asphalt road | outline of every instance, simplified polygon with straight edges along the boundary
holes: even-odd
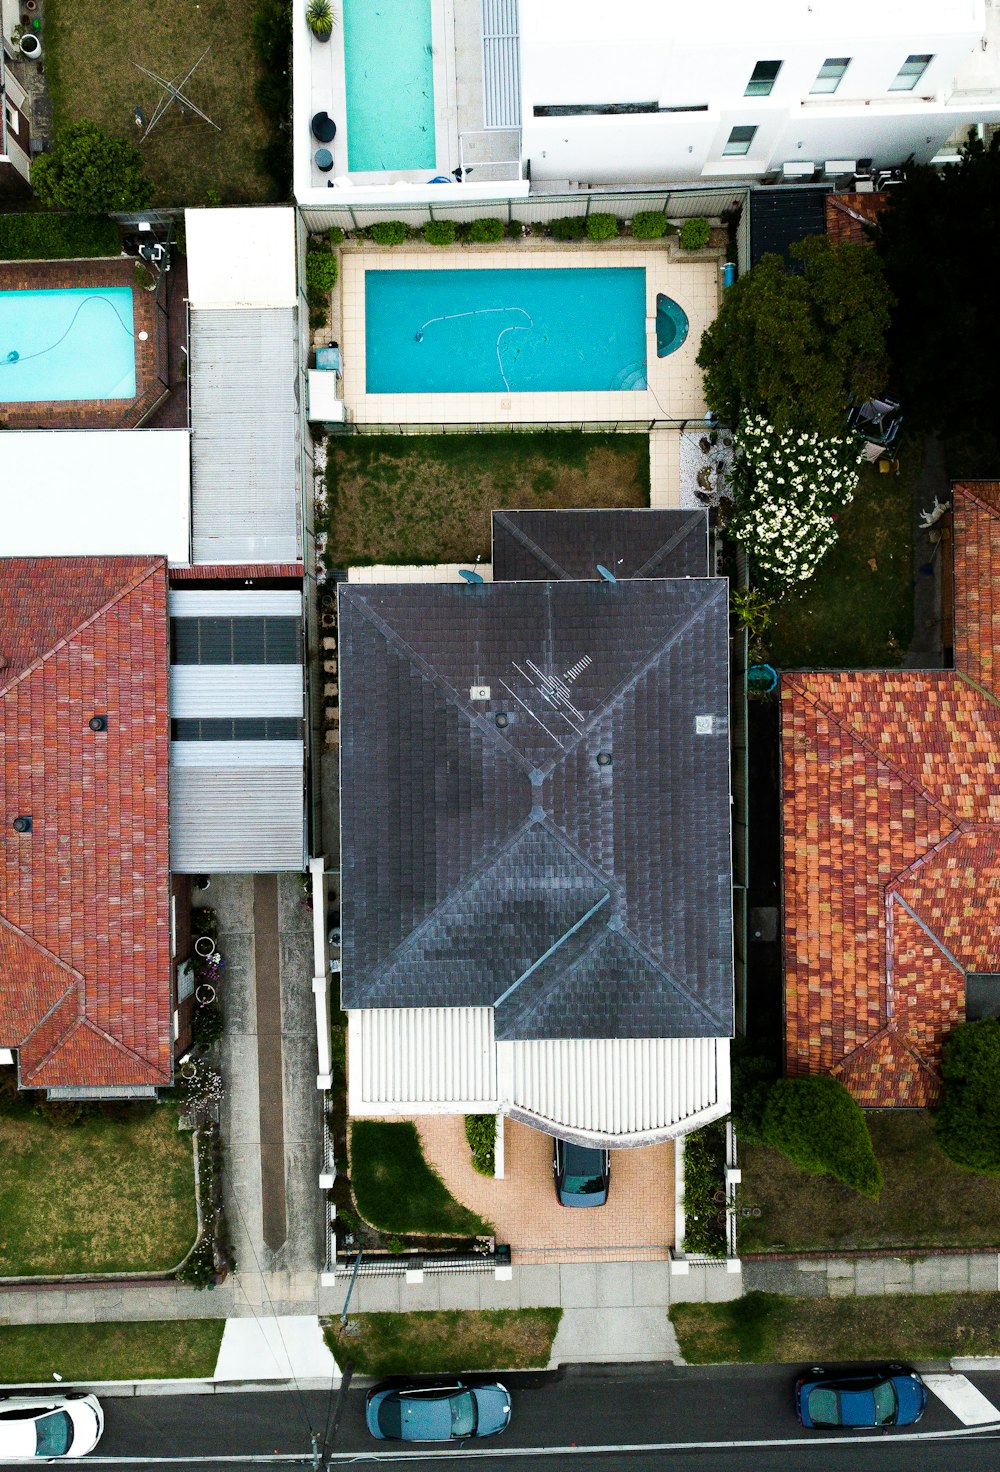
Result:
[[[643,1472],[651,1467],[681,1472],[870,1472],[975,1472],[1000,1463],[1000,1430],[969,1433],[934,1395],[918,1429],[859,1437],[848,1432],[832,1436],[803,1433],[792,1406],[793,1368],[765,1366],[710,1368],[635,1365],[570,1369],[557,1375],[521,1374],[506,1377],[514,1401],[510,1430],[498,1440],[421,1452],[371,1440],[363,1423],[364,1390],[351,1388],[342,1399],[339,1422],[326,1450],[331,1465],[368,1467],[405,1460],[408,1472],[440,1472],[444,1460],[517,1472],[541,1461],[548,1472]],[[311,1432],[322,1441],[333,1402],[326,1394],[276,1392],[105,1398],[106,1432],[98,1450],[86,1461],[91,1467],[184,1467],[192,1472],[310,1464]],[[1000,1373],[969,1377],[994,1404],[1000,1406]]]

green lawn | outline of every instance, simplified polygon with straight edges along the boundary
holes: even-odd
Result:
[[[488,1311],[452,1311],[360,1314],[351,1316],[352,1334],[342,1338],[337,1323],[326,1329],[327,1342],[342,1366],[352,1359],[356,1373],[377,1376],[412,1374],[479,1372],[495,1370],[545,1368],[549,1362],[552,1344],[562,1315],[561,1308]]]
[[[210,190],[225,204],[261,202],[270,198],[271,182],[257,168],[254,155],[268,140],[268,126],[253,96],[258,67],[249,32],[254,5],[245,0],[128,0],[127,5],[111,0],[45,0],[45,71],[53,102],[55,125],[89,118],[111,134],[126,136],[140,147],[157,190],[154,204],[202,206],[210,202]],[[168,80],[179,81],[208,47],[212,48],[184,88],[190,100],[222,128],[220,132],[174,102],[144,143],[133,118],[138,104],[148,123],[162,94],[156,83],[136,70],[133,61]]]
[[[649,438],[643,435],[561,432],[330,437],[327,480],[330,515],[328,561],[335,567],[375,563],[430,564],[491,556],[491,510],[575,507],[647,507],[649,503]]]
[[[863,467],[857,496],[839,516],[840,539],[803,590],[789,592],[777,605],[772,625],[763,640],[768,660],[778,668],[890,667],[900,665],[913,632],[913,548],[912,515],[913,486],[922,468],[922,441],[916,440],[902,446],[900,474],[881,475],[875,466]]]
[[[739,1218],[739,1243],[742,1251],[943,1246],[976,1248],[1000,1246],[1000,1178],[973,1174],[953,1164],[935,1144],[931,1114],[924,1111],[875,1110],[865,1113],[886,1184],[877,1204],[829,1178],[807,1176],[779,1153],[765,1146],[742,1145],[739,1153],[742,1176],[738,1206],[760,1207],[760,1218]]]
[[[31,1101],[22,1096],[0,1111],[0,1276],[49,1275],[135,1271],[168,1272],[182,1259],[194,1240],[197,1228],[191,1134],[178,1132],[176,1109],[165,1103],[127,1124],[98,1114],[71,1126],[52,1125],[32,1112]]]
[[[218,1319],[114,1323],[69,1323],[0,1327],[0,1383],[50,1383],[55,1371],[66,1381],[84,1381],[185,1378],[208,1378],[214,1373],[225,1321]]]
[[[727,1303],[677,1303],[668,1310],[685,1360],[692,1364],[746,1361],[760,1363],[820,1362],[828,1360],[898,1360],[948,1359],[955,1355],[995,1355],[1000,1349],[1000,1320],[995,1293],[967,1293],[831,1298],[786,1297],[755,1292]]]
[[[350,1177],[354,1201],[362,1217],[376,1228],[387,1233],[468,1237],[492,1234],[491,1225],[456,1201],[424,1158],[416,1128],[411,1122],[390,1122],[357,1119],[350,1126]]]

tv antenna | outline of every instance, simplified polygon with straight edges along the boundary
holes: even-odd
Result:
[[[173,102],[177,102],[182,112],[190,110],[218,131],[223,131],[206,113],[196,106],[183,91],[195,71],[209,54],[212,47],[208,47],[184,75],[172,80],[168,80],[139,64],[132,61],[133,66],[143,74],[153,80],[164,91],[142,136],[142,142],[147,138]],[[136,111],[136,121],[138,125],[141,114],[137,106]]]

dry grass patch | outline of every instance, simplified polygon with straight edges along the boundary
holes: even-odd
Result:
[[[573,432],[331,437],[326,480],[330,507],[330,557],[335,567],[374,563],[432,564],[491,556],[491,512],[495,509],[528,509],[649,507],[648,436]]]
[[[716,1304],[680,1303],[668,1310],[684,1357],[689,1363],[722,1363],[742,1361],[772,1363],[877,1360],[947,1359],[957,1355],[993,1355],[1000,1349],[1000,1321],[995,1293],[963,1293],[845,1298],[797,1298],[755,1292],[735,1301]]]
[[[268,140],[268,125],[253,96],[258,67],[249,32],[254,5],[246,0],[133,0],[126,4],[105,0],[45,0],[46,73],[52,94],[56,126],[89,118],[111,134],[127,136],[139,146],[157,188],[156,205],[205,205],[217,195],[222,204],[255,203],[270,198],[270,182],[255,164],[256,153]],[[135,107],[140,105],[148,124],[163,93],[156,83],[135,69],[133,61],[171,81],[178,82],[209,46],[211,50],[184,88],[191,100],[223,129],[220,133],[189,111],[183,113],[174,101],[145,143],[134,120]]]
[[[341,1339],[338,1324],[326,1329],[327,1343],[341,1362],[352,1359],[357,1373],[375,1376],[467,1373],[509,1369],[546,1368],[551,1356],[551,1348],[561,1317],[562,1309],[530,1309],[522,1310],[377,1313],[352,1315],[349,1322],[353,1327],[349,1337]]]
[[[176,1109],[164,1103],[142,1117],[123,1123],[98,1114],[71,1126],[56,1126],[30,1112],[30,1107],[0,1115],[0,1276],[49,1275],[135,1271],[166,1272],[175,1267],[194,1241],[197,1229],[191,1135],[178,1132]]]

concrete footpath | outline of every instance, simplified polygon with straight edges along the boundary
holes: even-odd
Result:
[[[824,1297],[871,1296],[981,1291],[1000,1292],[1000,1254],[993,1252],[896,1257],[887,1255],[847,1257],[743,1260],[743,1285],[746,1292],[757,1290],[796,1296]]]

